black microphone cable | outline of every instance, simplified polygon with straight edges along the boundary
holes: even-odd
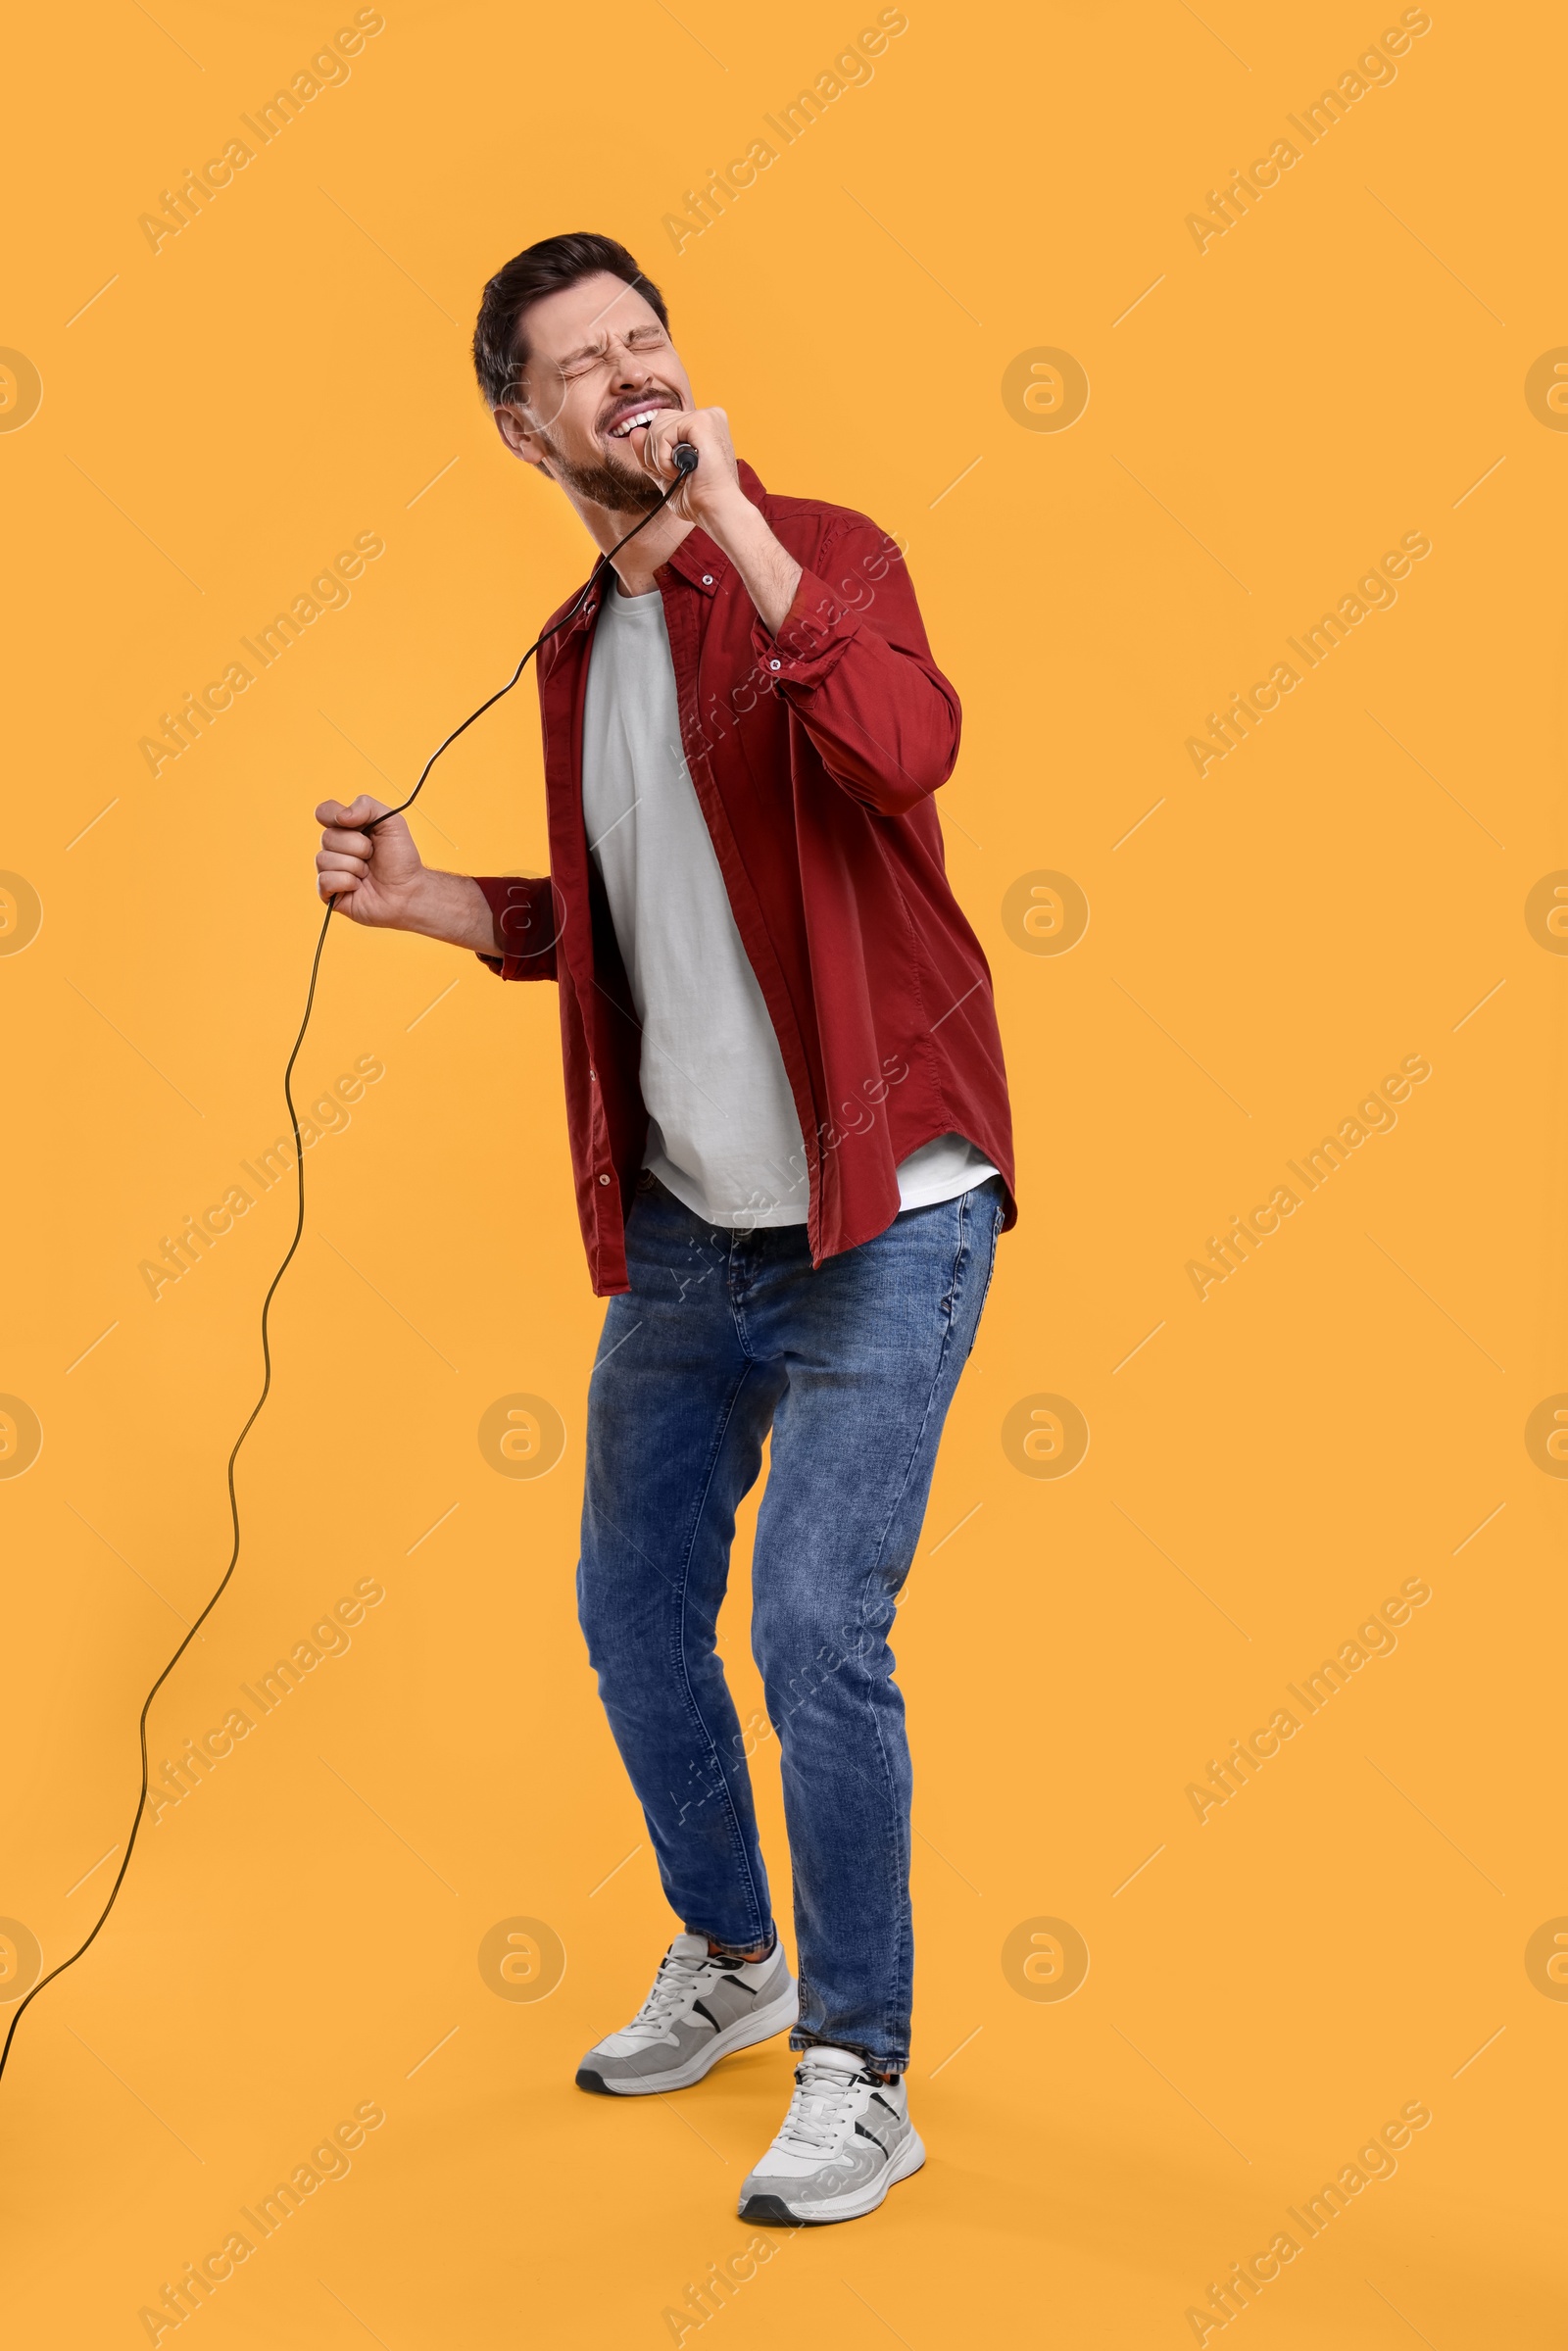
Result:
[[[315,949],[303,1017],[284,1070],[283,1087],[296,1152],[297,1207],[294,1235],[264,1298],[260,1325],[265,1376],[260,1396],[237,1436],[227,1460],[226,1479],[232,1529],[232,1553],[221,1580],[148,1692],[139,1717],[141,1775],[138,1802],[121,1866],[97,1921],[78,1948],[31,1986],[16,2008],[0,2051],[1,2080],[21,2019],[38,1993],[85,1955],[103,1929],[126,1876],[149,1795],[149,1764],[146,1731],[148,1713],[157,1694],[222,1595],[235,1571],[240,1554],[241,1529],[234,1475],[237,1456],[270,1394],[272,1371],[268,1322],[272,1299],[300,1245],[306,1216],[302,1136],[291,1090],[292,1075],[311,1021],[324,945],[338,897],[330,897]],[[487,711],[515,687],[529,661],[548,640],[575,619],[614,557],[658,515],[698,465],[698,451],[684,441],[673,448],[676,474],[656,505],[596,563],[585,586],[563,618],[544,631],[524,653],[510,679],[464,719],[431,754],[407,799],[360,828],[369,833],[414,805],[440,756]]]

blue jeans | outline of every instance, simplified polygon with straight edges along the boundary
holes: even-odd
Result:
[[[741,1727],[714,1648],[737,1506],[758,1478],[764,1440],[772,1429],[770,1473],[759,1517],[753,1565],[753,1645],[779,1748],[794,1884],[801,2016],[792,2046],[823,2041],[858,2049],[885,2072],[907,2066],[913,1954],[908,1886],[911,1766],[888,1636],[920,1531],[943,1422],[978,1327],[1005,1204],[1000,1178],[949,1201],[906,1212],[873,1241],[812,1268],[804,1226],[716,1232],[645,1173],[627,1224],[630,1293],[611,1300],[591,1383],[578,1609],[612,1730],[644,1811],[665,1892],[684,1928],[743,1952],[767,1944],[773,1924]]]

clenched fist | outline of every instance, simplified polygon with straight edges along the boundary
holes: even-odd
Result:
[[[387,805],[364,794],[349,805],[325,800],[316,809],[316,819],[323,825],[320,850],[316,858],[318,896],[334,901],[338,912],[363,925],[410,930],[489,955],[504,952],[487,900],[474,879],[425,867],[404,817],[386,814]]]
[[[364,829],[372,819],[385,816],[387,805],[364,794],[349,805],[324,800],[316,809],[316,818],[325,826],[317,861],[318,894],[323,898],[336,898],[337,911],[360,923],[380,927],[416,927],[407,919],[417,904],[419,880],[426,872],[405,818],[392,816],[372,833]]]

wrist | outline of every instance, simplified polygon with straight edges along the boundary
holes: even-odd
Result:
[[[423,865],[398,889],[391,902],[391,918],[387,926],[432,936],[439,918],[441,875]]]
[[[724,484],[701,518],[702,526],[725,554],[734,558],[738,545],[745,543],[749,524],[760,523],[765,532],[768,526],[740,486],[737,479]]]
[[[391,926],[422,935],[450,945],[470,946],[480,953],[503,952],[497,947],[490,906],[475,880],[469,877],[422,866],[400,893]]]

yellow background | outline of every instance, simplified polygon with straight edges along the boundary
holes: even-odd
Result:
[[[1568,859],[1562,821],[1562,439],[1525,402],[1526,370],[1568,339],[1558,224],[1564,33],[1553,13],[1435,0],[1432,29],[1234,228],[1200,254],[1184,219],[1395,23],[1367,4],[968,8],[919,0],[875,68],[678,257],[662,224],[877,13],[612,0],[588,12],[410,4],[199,219],[154,255],[137,223],[353,12],[103,0],[12,28],[7,345],[37,367],[42,408],[0,445],[9,513],[6,866],[39,893],[42,930],[0,966],[9,1081],[2,1389],[40,1416],[42,1454],[0,1494],[7,1565],[5,1912],[58,1961],[91,1925],[133,1805],[139,1702],[228,1555],[222,1461],[258,1388],[257,1307],[290,1222],[281,1186],[155,1305],[136,1268],[273,1139],[315,935],[310,809],[322,794],[400,793],[587,566],[570,513],[500,452],[465,357],[482,280],[524,242],[566,227],[616,233],[664,286],[692,378],[770,486],[853,503],[905,536],[935,651],[966,704],[965,751],[942,801],[954,882],[993,959],[1016,1106],[1022,1209],[950,1429],[897,1645],[915,1743],[919,1980],[911,2098],[932,2161],[869,2222],[793,2236],[704,2330],[729,2345],[1181,2344],[1205,2294],[1411,2100],[1434,2120],[1247,2312],[1253,2347],[1560,2342],[1564,2006],[1525,1971],[1529,1936],[1568,1910],[1561,1820],[1561,1487],[1525,1449],[1527,1415],[1568,1383],[1563,1338],[1563,962],[1526,928],[1527,893]],[[232,1588],[153,1710],[154,1763],[212,1726],[362,1578],[386,1599],[142,1844],[100,1941],[24,2019],[0,2096],[8,2338],[103,2350],[147,2339],[136,2315],[364,2101],[387,2121],[203,2311],[215,2346],[658,2345],[686,2287],[748,2243],[733,2201],[788,2092],[782,2043],[746,2055],[683,2098],[617,2107],[572,2089],[577,2054],[640,2000],[670,1922],[582,1656],[571,1598],[584,1387],[598,1329],[570,1202],[553,993],[511,990],[427,941],[332,932],[301,1098],[371,1053],[387,1074],[309,1159],[309,1235],[275,1307],[276,1390],[240,1465],[246,1546]],[[442,762],[415,824],[427,857],[467,870],[539,869],[545,837],[531,687]],[[353,593],[155,781],[137,742],[364,529],[386,541]],[[1198,778],[1184,741],[1412,529],[1434,552],[1241,749]],[[1183,1267],[1410,1053],[1434,1074],[1241,1272],[1200,1301]],[[1185,1790],[1412,1576],[1433,1598],[1234,1800],[1200,1824]],[[519,1391],[557,1407],[567,1445],[549,1477],[504,1480],[478,1449],[485,1409]],[[1092,395],[1070,430],[1024,430],[1001,395],[1008,365],[1041,346],[1075,356]],[[517,1916],[545,1922],[567,1955],[549,1999],[504,2001],[480,1979],[480,1939]],[[1070,954],[1026,954],[1002,921],[1007,890],[1039,869],[1072,876],[1092,914]],[[1035,1394],[1070,1398],[1092,1442],[1064,1480],[1020,1475],[1000,1430]],[[1003,1945],[1039,1918],[1068,1921],[1092,1957],[1071,1999],[1026,1998]],[[755,1760],[774,1874],[786,1886],[773,1741]],[[743,1717],[757,1706],[740,1575],[729,1632]]]

